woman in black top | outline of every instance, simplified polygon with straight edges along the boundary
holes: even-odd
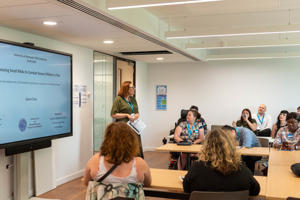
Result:
[[[202,149],[199,155],[199,159],[189,170],[183,181],[184,192],[190,193],[193,191],[236,191],[249,190],[249,195],[258,195],[260,191],[260,186],[250,171],[245,165],[241,163],[241,156],[236,150],[236,146],[234,145],[234,141],[230,133],[228,133],[220,129],[218,129],[209,133],[207,136]]]
[[[271,135],[272,138],[275,138],[279,129],[286,126],[287,125],[286,118],[289,113],[287,110],[282,110],[278,116],[277,118],[277,122],[273,125]]]

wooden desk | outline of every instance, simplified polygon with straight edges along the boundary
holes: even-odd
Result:
[[[160,169],[150,168],[152,179],[151,188],[167,190],[172,191],[183,192],[183,186],[181,181],[178,176],[180,176],[184,177],[186,175],[187,171],[180,170],[176,170]],[[266,194],[266,190],[267,178],[262,176],[255,176],[256,180],[259,182],[261,190],[259,196],[263,196],[263,198]]]
[[[199,153],[202,147],[202,145],[196,145],[184,146],[180,146],[176,144],[168,143],[169,144],[163,145],[155,149],[156,151],[169,152],[180,152],[195,153]],[[269,156],[269,148],[267,147],[255,147],[251,148],[241,148],[239,149],[242,155],[262,156]]]
[[[269,156],[270,152],[270,148],[268,147],[258,147],[246,148],[244,147],[239,149],[242,155],[257,156]]]
[[[269,164],[270,166],[277,165],[290,165],[295,163],[300,162],[300,151],[281,151],[274,148],[272,148],[271,150],[270,148]]]
[[[267,187],[267,191],[266,196],[270,199],[285,199],[288,197],[295,197],[300,198],[300,178],[295,176],[291,171],[290,169],[290,165],[284,165],[280,164],[282,165],[271,165],[268,170]]]
[[[182,146],[175,144],[171,143],[167,143],[167,144],[161,146],[155,149],[155,151],[170,152],[178,152],[195,153],[199,153],[202,147],[202,145],[194,145],[186,146]]]
[[[184,177],[186,175],[187,171],[181,170],[177,170],[159,169],[152,168],[150,169],[152,178],[151,188],[164,189],[168,190],[177,191],[183,192],[183,188],[181,180],[179,178],[180,176]]]
[[[259,196],[264,197],[266,196],[267,186],[267,177],[265,176],[254,176],[257,181],[260,185],[260,191]]]

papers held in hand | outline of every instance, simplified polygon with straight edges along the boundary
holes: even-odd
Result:
[[[137,134],[141,134],[143,130],[144,130],[146,126],[143,122],[142,120],[138,119],[133,122],[128,121],[127,123]]]

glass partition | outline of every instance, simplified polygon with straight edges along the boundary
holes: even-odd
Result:
[[[94,52],[94,130],[93,139],[94,143],[93,146],[94,152],[99,150],[103,140],[104,136],[104,132],[106,127],[112,120],[110,113],[113,101],[114,83],[113,69],[114,67],[113,61],[113,57],[108,55],[97,52]]]

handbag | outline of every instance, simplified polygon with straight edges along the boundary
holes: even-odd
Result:
[[[101,182],[119,165],[114,165],[111,169],[104,174],[101,178],[96,181],[89,181],[89,182],[86,194],[86,200],[97,200],[118,199],[126,199],[139,200],[143,200],[146,198],[145,197],[142,184],[138,183],[126,183],[128,184],[120,183],[113,183],[105,184]]]

